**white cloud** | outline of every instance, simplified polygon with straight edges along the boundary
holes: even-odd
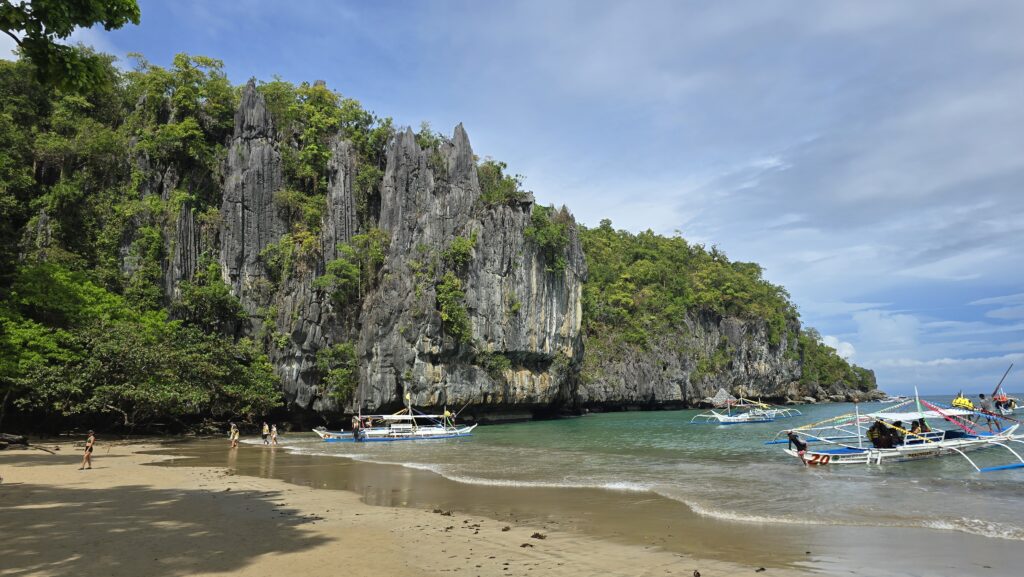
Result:
[[[986,312],[986,317],[1001,319],[1024,319],[1024,305],[1017,305],[1019,306],[1005,307]]]
[[[861,342],[871,342],[879,346],[911,348],[917,345],[920,328],[920,323],[916,317],[908,314],[896,314],[881,310],[868,310],[854,313],[852,317],[857,326],[858,337]]]
[[[17,43],[11,38],[5,34],[0,34],[0,59],[11,60],[16,59],[15,51],[17,47]]]
[[[972,301],[968,304],[973,305],[990,305],[1013,304],[1024,304],[1024,292],[1000,296],[985,298]]]
[[[836,336],[827,335],[822,337],[822,342],[828,346],[834,348],[842,358],[852,361],[855,354],[856,354],[856,350],[853,344],[848,342],[839,340]]]
[[[963,366],[986,367],[990,366],[996,362],[1005,364],[1011,362],[1018,361],[1024,357],[1024,353],[1016,353],[993,357],[971,358],[940,358],[923,360],[903,358],[882,360],[877,363],[881,366],[898,367],[940,367]]]
[[[122,59],[125,55],[114,44],[110,35],[100,27],[93,28],[79,28],[73,31],[66,43],[71,44],[82,44],[91,47],[98,52],[110,54]]]
[[[1011,320],[1024,319],[1024,292],[1002,296],[979,299],[968,304],[978,306],[1004,305],[986,312],[985,316],[989,318]]]

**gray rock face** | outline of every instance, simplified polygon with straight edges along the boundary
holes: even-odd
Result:
[[[456,127],[452,140],[439,145],[436,158],[419,147],[411,130],[398,135],[390,150],[382,189],[380,227],[392,239],[378,289],[366,301],[362,310],[359,352],[363,369],[359,403],[366,409],[401,403],[403,391],[409,391],[413,404],[430,406],[470,404],[492,408],[539,408],[571,404],[575,394],[576,368],[581,352],[581,291],[587,270],[574,234],[569,249],[569,263],[563,272],[546,272],[542,256],[523,234],[530,222],[531,201],[490,207],[482,206],[473,153],[462,125]],[[472,335],[468,344],[447,335],[436,305],[435,277],[424,272],[439,267],[440,257],[457,236],[478,238],[471,259],[462,276]],[[476,353],[497,353],[511,360],[511,368],[494,375],[476,364]]]
[[[316,368],[316,356],[321,349],[343,339],[347,327],[343,320],[336,317],[330,299],[320,291],[312,287],[311,277],[292,279],[275,300],[277,314],[272,322],[283,342],[272,342],[269,346],[269,356],[278,374],[281,378],[285,396],[293,407],[329,414],[338,413],[340,409],[337,403],[321,386],[321,377]]]
[[[796,342],[784,335],[776,346],[771,343],[765,322],[693,312],[688,314],[682,327],[672,335],[662,335],[646,349],[605,340],[598,336],[587,341],[590,352],[579,391],[579,400],[584,406],[615,408],[638,406],[694,406],[723,388],[735,396],[781,402],[801,402],[805,398],[859,401],[878,397],[878,391],[864,392],[850,389],[843,383],[808,387],[800,382],[802,371]],[[800,328],[795,323],[789,330],[795,334]]]
[[[347,243],[357,232],[356,224],[357,220],[353,183],[356,175],[356,152],[351,142],[336,138],[332,143],[330,160],[328,164],[329,176],[326,213],[324,221],[323,238],[323,253],[325,262],[337,258],[337,243]]]
[[[173,229],[168,233],[172,236],[170,256],[164,272],[165,276],[164,284],[165,292],[169,298],[176,298],[178,294],[178,285],[183,280],[191,280],[197,268],[200,252],[200,236],[193,211],[189,203],[184,203],[180,209]]]
[[[225,280],[237,294],[247,294],[254,290],[256,282],[266,276],[258,255],[266,246],[279,240],[286,231],[286,226],[273,205],[273,193],[283,188],[281,157],[273,130],[273,125],[263,98],[256,89],[254,81],[250,81],[243,91],[240,106],[235,116],[235,127],[225,163],[224,172],[220,261]]]
[[[771,346],[764,322],[732,318],[718,318],[714,315],[690,313],[687,317],[681,330],[670,336],[665,335],[646,350],[607,343],[593,343],[592,347],[605,353],[590,357],[580,392],[581,404],[607,406],[661,404],[689,406],[715,394],[720,387],[738,396],[782,399],[796,397],[801,365],[795,355],[795,344],[784,339],[776,346]]]

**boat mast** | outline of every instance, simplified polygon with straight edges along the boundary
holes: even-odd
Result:
[[[859,421],[859,404],[855,402],[855,426],[857,430],[858,444],[858,448],[863,448],[863,436],[861,433],[861,425]]]
[[[406,411],[409,417],[414,428],[415,428],[416,424],[411,405],[411,395],[408,390],[407,382],[403,381],[404,403],[405,403]]]
[[[1011,363],[1010,365],[998,383],[992,394],[993,397],[996,396],[1010,370],[1013,368],[1014,363]]]
[[[919,395],[918,388],[915,384],[914,388],[915,398],[915,403],[917,410],[919,413],[923,413],[923,412]]]
[[[364,391],[363,384],[359,378],[358,380],[358,362],[356,369],[357,379],[357,401],[358,405],[357,408],[357,412],[359,419],[360,425],[362,422],[362,418],[361,411],[365,400],[364,395]]]

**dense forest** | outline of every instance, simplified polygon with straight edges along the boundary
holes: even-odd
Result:
[[[90,84],[72,87],[47,86],[30,60],[0,61],[0,252],[0,428],[6,415],[54,429],[68,423],[131,427],[154,422],[174,425],[221,418],[254,419],[283,406],[280,377],[267,353],[283,335],[247,329],[251,318],[273,312],[246,310],[213,252],[201,252],[188,278],[167,291],[165,280],[175,263],[168,249],[168,234],[182,210],[194,213],[200,237],[216,235],[221,223],[223,171],[243,89],[230,83],[218,60],[181,54],[166,68],[137,57],[131,69],[120,69],[110,57],[79,48],[78,58],[98,72]],[[277,78],[256,85],[272,117],[284,178],[272,198],[288,229],[260,252],[260,260],[275,284],[284,285],[292,274],[315,274],[315,288],[330,294],[340,309],[360,305],[364,293],[377,283],[387,239],[370,218],[378,201],[387,148],[397,135],[391,119],[377,116],[319,82],[295,85]],[[808,382],[841,382],[861,391],[874,388],[873,373],[847,364],[811,330],[800,330],[797,311],[785,290],[764,280],[758,264],[731,262],[722,252],[689,243],[682,238],[618,231],[606,220],[595,229],[578,228],[590,275],[583,289],[583,327],[592,356],[620,345],[642,350],[654,344],[653,336],[676,330],[687,311],[764,320],[775,345],[787,338]],[[339,246],[321,247],[332,140],[340,136],[352,145],[357,159],[353,186],[358,234]],[[436,305],[449,335],[469,335],[460,270],[471,256],[477,237],[457,238],[441,256],[436,283]],[[547,259],[549,270],[564,268],[571,218],[564,209],[534,206],[526,237]],[[350,398],[360,378],[351,343],[340,343],[318,357],[319,374],[328,390]],[[528,195],[502,162],[476,160],[483,203],[512,205]],[[415,137],[420,147],[436,151],[444,139],[424,123]],[[324,268],[313,263],[327,251],[334,256]],[[499,372],[507,358],[492,356]]]

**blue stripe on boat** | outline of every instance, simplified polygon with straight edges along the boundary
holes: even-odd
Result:
[[[862,453],[867,451],[869,449],[857,448],[844,447],[840,448],[823,450],[817,450],[811,451],[812,453],[827,454],[831,455],[850,454],[857,454]]]

